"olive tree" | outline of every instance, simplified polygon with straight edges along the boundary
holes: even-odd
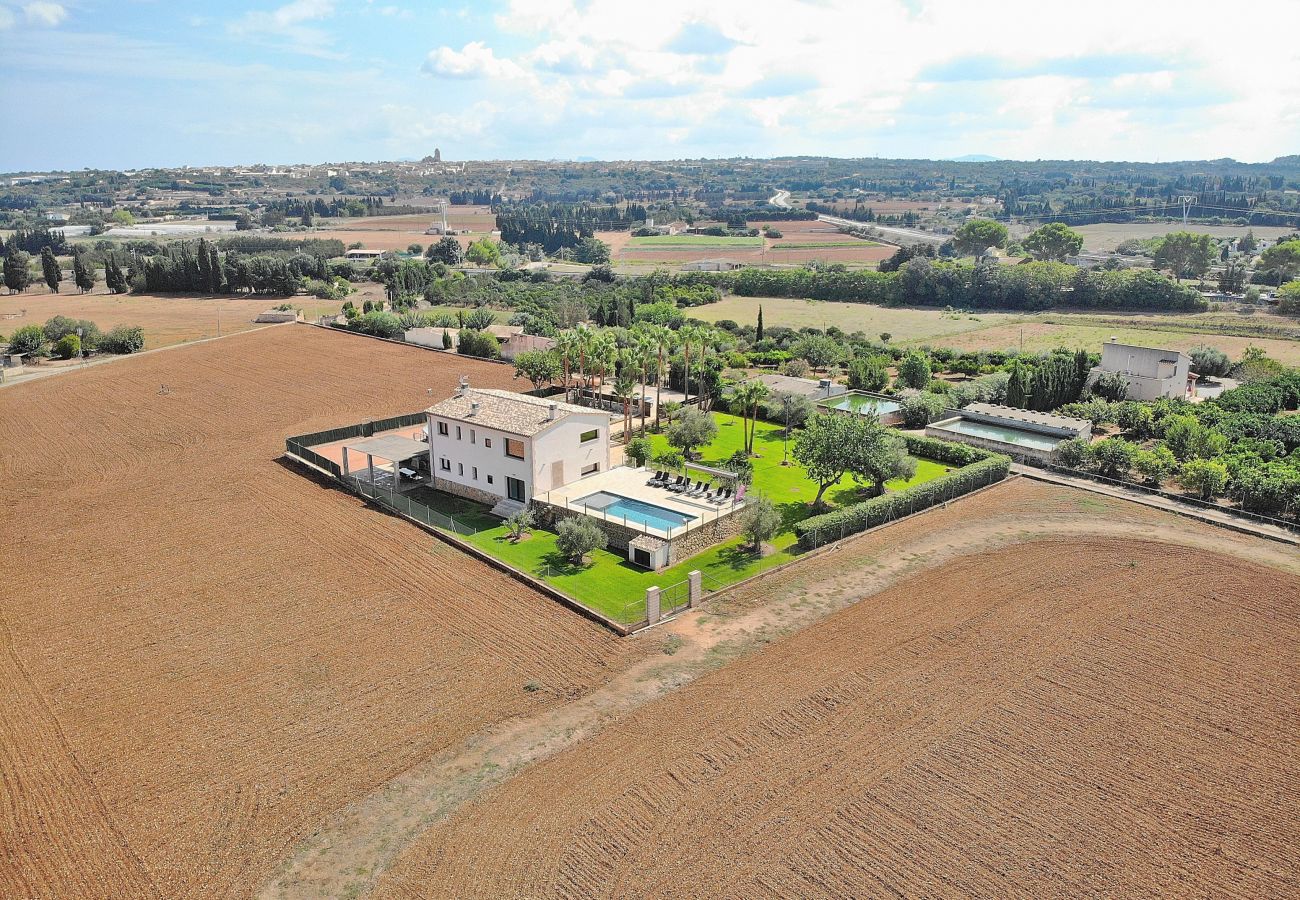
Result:
[[[576,564],[582,564],[586,556],[594,550],[604,548],[608,541],[607,535],[593,520],[585,516],[574,516],[560,521],[556,527],[556,547],[564,556]]]

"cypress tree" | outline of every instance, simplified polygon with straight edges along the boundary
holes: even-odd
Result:
[[[41,250],[41,259],[44,278],[51,291],[55,293],[59,293],[59,286],[62,280],[62,270],[51,248],[47,246]]]
[[[75,252],[73,260],[73,269],[74,281],[79,290],[84,294],[93,288],[95,281],[95,273],[93,265],[87,266],[82,252]]]
[[[755,336],[756,342],[763,340],[764,336],[763,307],[760,305],[758,312]]]

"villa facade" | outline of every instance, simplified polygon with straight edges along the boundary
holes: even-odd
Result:
[[[1101,364],[1092,370],[1090,382],[1104,374],[1116,374],[1127,383],[1127,399],[1150,401],[1165,397],[1182,398],[1194,395],[1196,376],[1190,372],[1190,357],[1180,351],[1123,344],[1113,338],[1103,345]]]
[[[539,492],[550,491],[585,477],[609,470],[610,462],[609,414],[602,411],[503,390],[471,388],[464,379],[455,395],[428,408],[429,456],[433,488],[467,498],[504,507],[527,504]]]

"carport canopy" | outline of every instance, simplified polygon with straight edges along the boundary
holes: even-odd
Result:
[[[425,454],[429,451],[429,444],[399,435],[384,435],[370,438],[350,444],[345,444],[345,449],[396,463],[405,461],[413,457]]]

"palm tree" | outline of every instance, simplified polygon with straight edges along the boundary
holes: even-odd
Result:
[[[572,361],[578,356],[578,336],[572,329],[559,332],[556,338],[556,349],[562,361],[565,402],[570,402],[571,376],[571,369]]]
[[[752,455],[755,428],[756,424],[758,407],[761,402],[769,393],[767,385],[757,380],[750,380],[737,385],[733,394],[734,401],[740,408],[742,419],[742,440],[745,451]]]
[[[655,356],[655,345],[652,337],[643,330],[637,330],[632,333],[632,352],[640,373],[640,390],[638,399],[640,419],[640,434],[644,436],[646,429],[646,413],[644,402],[648,371],[649,367]]]
[[[579,324],[574,328],[575,340],[575,348],[577,352],[579,373],[579,381],[575,397],[575,402],[580,402],[583,388],[587,386],[587,361],[590,357],[596,336],[596,332],[585,324]]]
[[[666,363],[666,355],[671,356],[676,338],[676,333],[666,326],[654,324],[647,326],[647,332],[656,347],[656,386],[655,425],[657,432],[660,426],[661,392],[663,381],[667,372]]]
[[[636,360],[634,354],[626,350],[619,353],[618,368],[613,391],[615,398],[622,403],[624,416],[623,443],[626,445],[630,439],[631,421],[631,411],[630,402],[635,393],[636,383],[633,373]]]
[[[617,343],[615,333],[607,330],[593,333],[588,351],[590,364],[590,374],[592,378],[592,392],[595,393],[594,384],[595,377],[599,375],[602,392],[604,387],[605,377],[615,366],[617,359]]]
[[[684,357],[683,376],[684,403],[690,403],[690,386],[689,382],[691,353],[692,343],[700,334],[701,329],[695,326],[683,326],[678,332],[678,336],[682,343]]]

